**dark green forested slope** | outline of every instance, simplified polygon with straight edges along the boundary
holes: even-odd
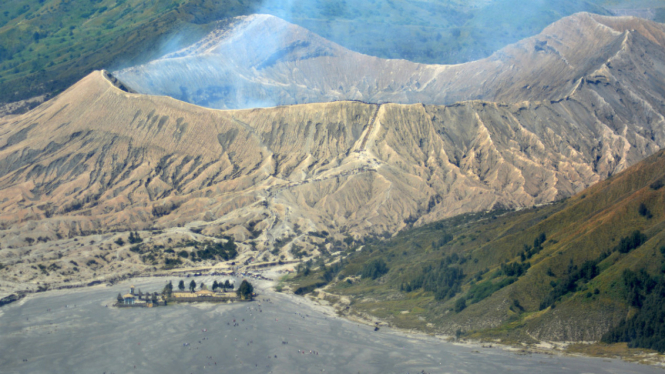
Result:
[[[210,1],[206,0],[21,0],[0,3],[0,102],[10,102],[42,94],[60,92],[95,69],[108,68],[131,62],[144,61],[155,57],[170,44],[186,44],[201,36],[206,29],[205,24],[216,19],[248,13],[250,9],[239,0]],[[178,39],[169,39],[170,35],[178,35]]]
[[[397,325],[436,331],[478,333],[482,335],[522,339],[589,340],[626,341],[633,345],[663,350],[663,329],[665,285],[662,275],[665,271],[665,153],[661,151],[633,167],[566,200],[547,206],[515,212],[496,211],[466,215],[406,230],[387,240],[372,238],[354,244],[339,256],[331,256],[326,265],[314,263],[301,265],[295,283],[297,292],[302,294],[329,283],[327,291],[350,298],[352,309],[382,317]]]

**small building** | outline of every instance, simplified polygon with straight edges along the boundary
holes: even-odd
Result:
[[[179,291],[172,291],[171,296],[171,297],[176,298],[187,298],[196,297],[196,294],[190,291],[183,291],[177,290]]]
[[[195,292],[197,298],[198,297],[211,297],[215,296],[215,293],[212,291],[205,289],[200,290]]]
[[[131,293],[129,293],[122,296],[124,304],[125,305],[133,305],[136,303],[136,299],[134,295]]]

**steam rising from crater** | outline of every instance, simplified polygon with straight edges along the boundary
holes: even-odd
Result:
[[[129,86],[144,94],[165,95],[206,107],[221,109],[237,109],[341,100],[359,100],[375,103],[393,102],[404,103],[448,104],[459,100],[480,99],[493,99],[486,89],[455,87],[460,85],[457,66],[425,65],[401,60],[386,60],[352,51],[326,39],[338,40],[344,44],[401,58],[422,58],[422,48],[430,48],[433,54],[441,53],[453,60],[467,60],[475,56],[481,57],[522,35],[489,32],[500,19],[502,31],[508,25],[530,35],[540,31],[539,27],[550,18],[587,8],[565,2],[499,0],[495,1],[478,0],[459,5],[452,5],[444,1],[425,4],[397,3],[385,1],[349,3],[337,0],[293,1],[264,0],[255,10],[257,14],[219,21],[214,24],[210,33],[192,45],[183,45],[194,36],[185,31],[172,36],[162,47],[162,57],[149,63],[120,70],[113,73]],[[495,66],[484,66],[487,72],[478,77],[466,75],[464,79],[473,81],[476,86],[484,85],[496,72]],[[455,48],[477,41],[480,52],[465,56],[456,56]],[[426,33],[414,32],[408,25],[419,18]],[[307,28],[325,36],[321,37]]]
[[[137,87],[141,93],[170,96],[180,100],[212,108],[227,109],[276,106],[278,102],[278,94],[274,88],[277,84],[268,80],[256,80],[255,73],[269,67],[289,53],[298,53],[298,48],[306,45],[298,44],[284,49],[285,40],[288,40],[290,33],[283,25],[270,21],[271,17],[263,15],[254,15],[226,21],[220,21],[215,29],[202,40],[192,45],[165,55],[159,59],[143,65],[118,71],[114,74],[131,87]]]

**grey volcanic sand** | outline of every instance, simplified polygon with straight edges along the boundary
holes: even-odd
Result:
[[[419,373],[423,370],[430,373],[662,373],[662,369],[615,360],[543,355],[519,355],[499,349],[485,349],[452,344],[426,336],[410,336],[385,328],[375,333],[371,327],[327,315],[295,297],[267,292],[258,298],[272,300],[248,303],[181,305],[153,308],[117,309],[104,306],[112,303],[119,292],[126,293],[131,282],[144,291],[160,291],[166,279],[137,279],[114,286],[57,291],[33,295],[19,302],[0,308],[0,373],[305,373]],[[212,278],[205,278],[206,285],[212,284]],[[233,327],[233,318],[240,325]]]

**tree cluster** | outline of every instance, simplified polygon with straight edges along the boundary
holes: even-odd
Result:
[[[569,293],[574,292],[578,289],[578,282],[584,284],[597,276],[600,272],[597,264],[605,258],[602,256],[597,259],[585,261],[580,268],[572,264],[572,260],[568,267],[567,276],[558,283],[554,282],[554,287],[541,303],[540,310],[542,310],[554,304],[563,296]]]
[[[221,258],[226,261],[235,258],[237,255],[237,246],[232,238],[225,243],[210,243],[205,246],[203,250],[196,251],[196,256],[201,260],[213,260],[219,258]],[[194,251],[191,256],[194,257]],[[181,257],[187,257],[182,255],[181,255]]]
[[[516,262],[514,262],[507,264],[501,264],[500,271],[494,275],[499,276],[504,275],[508,277],[519,277],[525,274],[531,265],[529,262],[520,263]]]
[[[650,188],[654,190],[658,190],[664,186],[665,186],[665,184],[662,179],[660,179],[654,182],[650,185]]]
[[[376,279],[383,275],[387,273],[389,269],[383,259],[377,259],[369,262],[364,265],[361,275],[363,279],[369,278]]]
[[[490,296],[495,292],[515,282],[520,277],[526,274],[528,270],[531,266],[530,262],[526,262],[527,258],[531,258],[535,254],[540,252],[546,239],[545,233],[541,233],[538,237],[535,238],[533,246],[524,245],[524,250],[520,256],[522,262],[503,263],[497,271],[493,273],[491,279],[476,284],[472,284],[464,299],[472,303],[476,303]],[[482,279],[482,275],[489,270],[484,270],[476,274],[476,280]],[[503,276],[507,277],[498,281],[492,279]]]
[[[606,343],[627,342],[630,348],[644,348],[656,350],[662,353],[665,352],[665,280],[662,276],[652,277],[642,269],[638,273],[626,269],[622,275],[623,285],[625,289],[627,300],[631,306],[641,309],[631,318],[623,321],[617,326],[613,328],[602,337],[602,341]]]
[[[460,297],[455,303],[454,310],[457,314],[463,310],[467,307],[466,303],[466,299],[464,297]]]
[[[135,244],[142,243],[143,241],[143,240],[138,233],[139,232],[130,232],[130,234],[128,238],[129,243],[131,244]]]
[[[646,219],[650,219],[653,217],[651,212],[650,211],[646,206],[644,203],[641,203],[638,208],[638,213],[642,216],[648,218]]]
[[[402,291],[410,292],[421,288],[425,291],[432,292],[437,300],[446,300],[452,298],[460,291],[461,285],[465,275],[462,269],[457,266],[450,266],[449,262],[445,259],[436,264],[429,264],[422,267],[422,272],[411,281],[400,286]]]
[[[541,233],[536,239],[535,237],[533,247],[526,244],[524,245],[523,250],[520,254],[521,261],[523,262],[528,259],[531,259],[534,255],[539,253],[543,249],[542,245],[546,242],[546,233]]]
[[[214,281],[212,287],[212,291],[214,291],[218,289],[222,289],[223,291],[227,291],[225,290],[229,289],[233,290],[233,286],[228,279],[224,282],[220,282]]]
[[[341,259],[341,260],[333,264],[328,267],[324,264],[320,266],[323,273],[321,277],[324,281],[329,282],[333,280],[335,276],[339,274],[344,267],[349,262],[345,259]]]
[[[183,264],[182,263],[182,261],[178,258],[165,258],[165,266],[170,267],[171,267]]]
[[[580,268],[573,264],[572,259],[568,267],[565,278],[558,282],[552,282],[553,289],[545,299],[541,302],[540,309],[542,310],[552,305],[563,296],[568,293],[577,291],[579,283],[585,284],[600,274],[599,264],[614,252],[618,252],[624,254],[636,249],[647,241],[647,236],[636,230],[628,236],[621,239],[619,244],[611,250],[602,253],[596,259],[585,261]]]
[[[628,253],[633,250],[637,248],[647,241],[647,236],[643,234],[638,230],[635,230],[631,235],[622,238],[620,242],[615,249],[615,251],[619,251],[621,253]]]

